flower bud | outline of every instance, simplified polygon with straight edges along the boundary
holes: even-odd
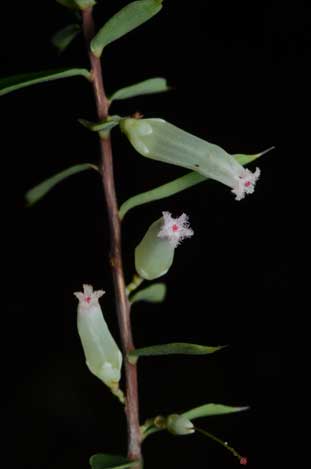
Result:
[[[123,401],[123,395],[119,388],[119,383],[121,375],[122,355],[106,324],[98,299],[105,293],[101,290],[97,291],[93,291],[93,287],[89,285],[83,285],[83,292],[75,292],[74,295],[79,299],[77,322],[78,330],[85,356],[87,365],[90,371],[108,386],[114,394],[118,396],[121,401]]]
[[[167,273],[173,262],[175,248],[177,247],[184,238],[192,236],[193,232],[189,227],[188,218],[186,214],[182,214],[179,218],[174,219],[169,212],[163,212],[163,216],[152,224],[149,228],[144,237],[135,250],[135,264],[137,272],[142,278],[149,280],[153,280]]]
[[[137,119],[129,118],[121,121],[120,125],[122,130],[127,136],[133,146],[140,154],[149,158],[157,160],[187,168],[197,172],[207,177],[218,181],[230,187],[235,195],[236,200],[241,200],[247,194],[253,193],[256,182],[260,175],[260,171],[257,167],[254,173],[245,168],[237,162],[235,158],[220,147],[190,134],[161,119]]]
[[[167,417],[166,425],[167,429],[167,430],[174,434],[175,435],[187,435],[195,432],[195,431],[194,427],[191,421],[182,415],[174,414],[173,414]]]

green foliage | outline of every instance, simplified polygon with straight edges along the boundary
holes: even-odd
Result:
[[[119,213],[121,220],[124,218],[128,211],[138,206],[174,195],[175,194],[193,186],[199,183],[207,180],[208,178],[195,172],[191,172],[183,176],[178,178],[168,183],[162,185],[156,188],[136,195],[130,198],[126,201],[120,206]]]
[[[60,79],[65,78],[76,76],[81,76],[90,80],[91,78],[90,72],[86,69],[78,68],[64,68],[66,69],[51,70],[31,73],[21,74],[16,75],[0,79],[0,96],[4,95],[17,90],[37,84]]]
[[[81,30],[80,25],[76,23],[74,24],[70,24],[58,31],[52,36],[51,41],[53,45],[57,48],[59,52],[63,52],[70,44],[80,32]]]
[[[28,206],[32,206],[45,196],[45,195],[59,183],[70,176],[78,173],[85,170],[89,169],[93,169],[98,170],[97,166],[87,163],[83,164],[80,164],[72,166],[60,172],[45,180],[30,190],[25,194],[25,198]]]
[[[202,182],[209,180],[211,179],[194,171],[156,188],[136,195],[130,198],[121,205],[119,212],[121,220],[123,219],[128,211],[135,207],[171,196]],[[255,160],[275,147],[272,147],[258,154],[248,155],[241,154],[233,155],[240,164],[245,165]]]
[[[243,166],[252,162],[274,149],[276,148],[273,146],[259,153],[251,155],[239,154],[237,154],[233,155],[238,162]]]
[[[109,116],[105,119],[102,121],[96,123],[88,121],[89,120],[83,119],[79,119],[79,123],[85,127],[89,130],[96,132],[100,132],[99,133],[102,138],[106,138],[110,133],[111,130],[118,125],[121,119],[121,117],[117,115],[112,115],[114,116]]]
[[[196,419],[196,418],[227,414],[239,412],[244,411],[249,409],[249,406],[239,407],[235,407],[219,404],[209,403],[211,404],[206,404],[189,410],[181,414],[185,417],[190,420]]]
[[[170,88],[168,87],[166,79],[158,77],[149,79],[143,81],[120,89],[113,93],[110,97],[110,101],[117,100],[121,100],[130,98],[142,95],[159,93],[168,91]]]
[[[57,2],[58,3],[63,6],[70,9],[78,9],[78,7],[75,1],[76,0],[56,0]]]
[[[96,4],[96,1],[94,0],[56,0],[58,3],[67,8],[75,10],[80,9],[84,9],[88,7],[92,6]]]
[[[227,346],[206,346],[188,343],[170,343],[168,344],[156,345],[143,348],[136,349],[129,354],[129,360],[135,362],[136,362],[137,358],[144,356],[154,356],[178,354],[187,355],[202,355],[211,354],[222,349]],[[191,417],[186,416],[187,418]]]
[[[100,29],[91,42],[91,50],[97,57],[101,56],[103,50],[107,45],[125,35],[147,21],[160,11],[162,7],[162,0],[138,0],[128,4],[107,21],[104,26]]]
[[[115,115],[95,123],[82,119],[78,120],[82,125],[93,132],[98,132],[101,139],[109,136],[111,129],[119,125],[138,152],[147,157],[194,170],[185,175],[149,191],[133,196],[121,205],[119,213],[122,220],[129,210],[137,206],[168,197],[209,179],[213,178],[231,186],[222,180],[224,174],[239,164],[246,165],[272,149],[253,155],[229,155],[222,148],[198,138],[160,119],[139,119],[125,118]],[[123,392],[118,389],[122,359],[121,353],[104,320],[99,305],[95,311],[92,303],[93,317],[78,312],[78,328],[88,367],[97,376],[124,402]],[[167,237],[158,237],[164,221],[162,216],[152,224],[135,250],[135,266],[138,274],[125,291],[128,296],[144,279],[153,280],[166,274],[173,262],[176,245],[172,244]],[[161,10],[163,0],[138,0],[128,4],[107,21],[90,43],[91,50],[99,59],[105,47],[138,27],[150,19]],[[181,414],[171,414],[166,418],[158,416],[167,423],[162,427],[156,418],[147,420],[147,424],[141,427],[143,439],[152,433],[166,429],[177,435],[193,433],[194,428],[190,420],[203,417],[246,411],[249,407],[236,407],[210,403],[189,410]],[[91,72],[83,68],[67,68],[19,75],[0,79],[0,96],[36,84],[74,76],[82,76],[92,82]],[[209,346],[179,342],[155,345],[132,350],[127,357],[130,363],[135,364],[139,357],[170,355],[205,355],[217,352],[227,346]],[[86,163],[72,166],[50,177],[27,192],[25,198],[29,206],[36,203],[58,184],[70,176],[88,169],[98,170],[97,166]],[[164,92],[169,90],[166,80],[160,76],[142,81],[115,91],[110,97],[110,102],[156,93]],[[91,469],[125,469],[137,465],[142,466],[142,461],[132,461],[122,456],[101,453],[93,455],[90,459]],[[140,301],[159,303],[165,299],[166,287],[164,283],[156,283],[133,293],[129,299],[131,304]],[[71,24],[54,34],[52,42],[59,51],[64,51],[80,31],[79,24]],[[79,11],[97,4],[95,0],[55,0],[61,5],[72,10],[80,18]],[[83,293],[76,294],[86,308],[93,298],[82,296],[89,294],[86,287]],[[131,400],[131,381],[129,380],[129,393],[127,397]],[[220,443],[219,439],[206,432],[204,433]],[[241,459],[237,452],[228,446],[228,449]],[[111,375],[111,369],[118,373]],[[116,256],[116,261],[121,260]]]
[[[90,464],[92,469],[125,469],[135,465],[138,461],[131,461],[127,459],[122,456],[107,454],[103,453],[99,453],[94,455],[90,458]]]
[[[158,303],[162,302],[165,298],[167,289],[165,284],[163,283],[155,283],[139,291],[131,296],[130,301],[133,305],[133,303],[141,301],[153,303]]]

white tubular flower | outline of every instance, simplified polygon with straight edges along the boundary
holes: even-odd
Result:
[[[246,194],[250,194],[254,192],[255,184],[259,177],[260,173],[258,167],[253,173],[237,162],[235,158],[220,147],[214,144],[208,142],[182,130],[171,124],[161,119],[137,119],[130,118],[124,119],[120,122],[121,129],[125,133],[137,152],[146,157],[171,164],[187,168],[197,172],[207,177],[218,181],[230,187],[235,195],[236,200],[241,200]]]
[[[193,236],[193,230],[189,226],[188,216],[184,212],[179,218],[173,218],[169,212],[166,211],[162,212],[163,216],[163,224],[158,234],[158,238],[167,239],[172,247],[176,248],[180,244],[183,239]]]
[[[75,292],[74,295],[79,299],[77,322],[78,330],[84,352],[86,359],[86,363],[90,371],[108,386],[115,395],[123,402],[124,398],[122,391],[118,388],[121,375],[122,355],[117,345],[110,332],[103,316],[101,308],[98,300],[105,292],[101,290],[93,291],[92,285],[83,285],[83,292]]]
[[[182,214],[179,218],[174,219],[169,212],[163,212],[163,216],[152,224],[141,241],[135,249],[135,264],[136,270],[139,276],[147,280],[153,280],[166,274],[172,265],[176,248],[182,239],[192,236],[193,232],[189,227],[188,218],[186,214]]]
[[[186,435],[194,433],[195,431],[194,427],[191,421],[185,417],[181,415],[175,414],[171,414],[173,415],[169,415],[166,422],[167,430],[176,435]]]

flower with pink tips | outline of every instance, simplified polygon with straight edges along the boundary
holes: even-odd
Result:
[[[184,212],[179,218],[173,218],[170,212],[166,211],[162,212],[163,216],[163,224],[159,233],[158,232],[158,237],[164,239],[168,239],[170,244],[175,248],[180,244],[183,239],[191,237],[194,233],[189,224],[188,217]]]
[[[100,290],[94,291],[92,286],[87,284],[83,284],[83,292],[74,292],[74,294],[78,299],[80,308],[85,308],[89,307],[98,303],[98,299],[104,295],[106,291]]]
[[[256,168],[255,172],[253,174],[249,169],[242,168],[241,173],[235,177],[235,183],[232,192],[236,195],[235,199],[240,200],[244,198],[246,194],[252,194],[254,191],[256,182],[259,178],[260,174],[260,169]]]
[[[121,402],[124,402],[124,397],[122,392],[119,387],[119,382],[121,377],[122,355],[115,341],[110,332],[107,324],[104,318],[98,299],[106,293],[102,290],[94,291],[91,285],[83,284],[83,292],[75,292],[74,294],[79,300],[77,312],[77,325],[78,331],[85,356],[86,364],[90,371],[108,386],[115,395],[119,398]]]

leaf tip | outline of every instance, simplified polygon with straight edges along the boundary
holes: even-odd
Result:
[[[272,146],[267,149],[261,152],[256,155],[258,157],[260,157],[271,151],[276,149],[276,147],[274,146]]]

